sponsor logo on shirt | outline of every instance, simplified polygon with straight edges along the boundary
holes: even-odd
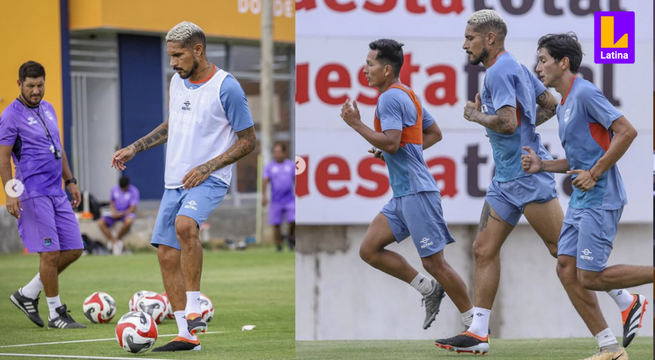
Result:
[[[193,200],[192,200],[188,202],[187,205],[184,206],[185,209],[189,209],[189,208],[193,210],[197,210],[197,203]]]
[[[566,109],[564,118],[564,122],[566,123],[568,122],[570,117],[570,113],[571,109]]]
[[[184,104],[184,106],[180,109],[189,111],[191,110],[190,108],[190,104],[192,104],[188,101],[185,101]]]
[[[37,123],[37,122],[34,118],[30,116],[30,117],[27,118],[28,122],[28,126],[29,124],[30,126]]]
[[[46,110],[45,112],[45,116],[50,120],[53,121],[51,120],[55,120],[54,119],[50,111]]]

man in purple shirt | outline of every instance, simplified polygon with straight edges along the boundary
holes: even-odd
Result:
[[[131,185],[128,178],[124,176],[119,180],[119,184],[111,188],[110,202],[111,214],[102,216],[98,221],[98,225],[105,236],[112,244],[113,255],[119,255],[122,253],[123,245],[122,237],[128,232],[134,220],[136,207],[139,201],[139,191],[135,186]],[[110,230],[117,221],[122,221],[123,225],[115,237]]]
[[[80,203],[81,196],[69,166],[66,154],[61,144],[56,114],[51,104],[43,100],[45,89],[45,70],[42,65],[33,61],[28,61],[19,67],[19,97],[10,104],[0,116],[0,175],[7,195],[6,208],[11,215],[18,219],[18,232],[27,250],[31,253],[40,253],[39,273],[26,285],[10,296],[10,300],[38,326],[43,327],[44,323],[38,312],[38,303],[41,290],[45,291],[49,309],[48,328],[83,328],[87,326],[75,322],[68,312],[66,305],[62,304],[59,296],[58,275],[82,255],[83,245],[78,224],[72,209]],[[62,178],[73,199],[70,204],[62,187]],[[13,180],[10,158],[15,165],[16,173]]]
[[[263,206],[268,205],[267,190],[267,185],[270,181],[271,187],[271,199],[269,211],[269,224],[274,226],[275,230],[275,240],[278,251],[282,251],[282,237],[280,228],[283,221],[283,217],[285,217],[289,225],[288,246],[292,251],[295,246],[295,196],[294,192],[295,170],[295,166],[294,162],[286,158],[286,148],[284,144],[278,143],[273,146],[273,160],[267,164],[264,170],[262,191],[263,197]]]

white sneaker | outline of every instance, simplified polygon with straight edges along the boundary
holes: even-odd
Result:
[[[113,255],[120,255],[122,254],[123,246],[124,244],[122,240],[117,240],[113,247]]]

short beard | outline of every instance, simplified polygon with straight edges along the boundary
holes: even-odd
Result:
[[[197,61],[194,56],[194,62],[192,67],[191,70],[184,75],[180,74],[180,77],[183,79],[187,79],[191,77],[195,72],[197,69],[199,65],[198,61]]]
[[[489,55],[489,53],[485,46],[480,54],[481,55],[469,61],[470,64],[473,65],[477,65],[484,61]]]
[[[32,107],[38,107],[42,98],[42,97],[36,102],[35,103],[31,101],[31,97],[26,97],[25,95],[21,93],[21,96],[22,100],[27,106]]]

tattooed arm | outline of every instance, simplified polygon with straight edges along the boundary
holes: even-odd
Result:
[[[551,118],[556,114],[557,105],[557,101],[553,95],[547,89],[543,93],[538,96],[537,101],[537,112],[535,121],[537,126],[541,125]]]
[[[111,160],[111,166],[119,170],[125,170],[125,163],[131,160],[137,153],[162,144],[166,143],[168,136],[168,119],[147,135],[138,140],[132,144],[124,148],[117,151],[113,156]]]
[[[464,118],[469,121],[475,122],[496,132],[504,134],[512,134],[516,129],[518,124],[516,114],[516,109],[511,106],[504,106],[496,111],[496,115],[489,115],[481,112],[481,108],[480,93],[476,94],[475,103],[468,101],[464,109]]]
[[[185,175],[182,181],[183,187],[187,189],[198,185],[208,178],[211,173],[217,170],[233,163],[249,154],[255,149],[256,141],[254,126],[236,133],[238,140],[224,153],[198,166]]]
[[[141,138],[129,146],[134,148],[135,154],[149,149],[150,148],[166,143],[168,138],[168,120],[167,120],[152,131],[147,135]]]

